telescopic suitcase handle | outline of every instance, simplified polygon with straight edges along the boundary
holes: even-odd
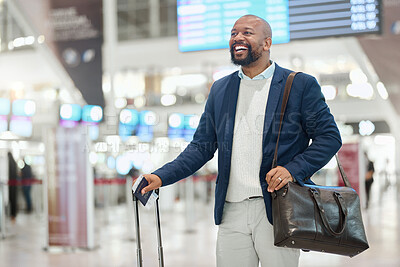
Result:
[[[137,256],[137,267],[143,267],[143,260],[141,244],[140,233],[139,207],[138,200],[135,196],[133,192],[132,193],[133,200],[134,204],[135,222],[136,231],[137,249],[136,248]],[[164,259],[162,242],[161,233],[160,211],[159,208],[159,189],[156,189],[155,192],[157,195],[155,210],[156,222],[157,229],[158,251],[158,259],[159,265],[160,267],[164,267]]]

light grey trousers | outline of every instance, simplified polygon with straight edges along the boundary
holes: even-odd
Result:
[[[258,267],[260,262],[262,267],[297,267],[299,262],[300,250],[296,249],[282,248],[274,246],[273,227],[267,219],[264,202],[261,197],[256,199],[246,200],[239,202],[225,202],[222,222],[219,226],[218,232],[216,253],[217,263],[217,267]]]

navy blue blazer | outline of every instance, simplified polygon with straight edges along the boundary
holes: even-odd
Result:
[[[278,150],[278,165],[286,168],[299,184],[312,183],[309,179],[314,173],[325,165],[341,147],[341,138],[337,126],[321,92],[321,88],[314,77],[300,72],[295,77],[285,113]],[[193,139],[187,147],[176,159],[152,173],[161,177],[162,187],[174,183],[194,173],[213,157],[218,148],[218,174],[216,182],[214,218],[217,225],[221,223],[224,205],[229,182],[236,107],[240,83],[238,72],[234,73],[214,82],[212,87],[203,113]],[[271,195],[267,190],[266,174],[271,168],[278,131],[282,99],[286,80],[291,71],[280,67],[276,64],[275,72],[272,79],[266,107],[263,133],[262,156],[259,177],[265,203],[268,220],[272,223],[272,214]]]

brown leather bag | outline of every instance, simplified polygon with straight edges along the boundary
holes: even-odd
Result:
[[[307,185],[301,186],[296,183],[290,182],[279,190],[272,193],[272,203],[274,238],[274,242],[275,246],[301,249],[305,251],[318,251],[348,256],[352,257],[369,248],[364,229],[361,213],[359,197],[356,192],[351,186],[336,154],[335,155],[341,176],[345,185],[344,187],[332,186]],[[277,167],[277,151],[284,113],[294,77],[297,73],[292,72],[289,76],[285,86],[285,91],[283,99],[278,137],[272,167]]]

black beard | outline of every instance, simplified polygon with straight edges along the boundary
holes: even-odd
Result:
[[[234,43],[231,47],[230,51],[231,57],[231,62],[236,65],[243,66],[247,66],[256,61],[261,57],[261,53],[257,53],[256,51],[252,51],[252,47],[250,46],[248,46],[248,52],[246,58],[240,60],[235,58],[234,53],[234,45],[237,43]]]

